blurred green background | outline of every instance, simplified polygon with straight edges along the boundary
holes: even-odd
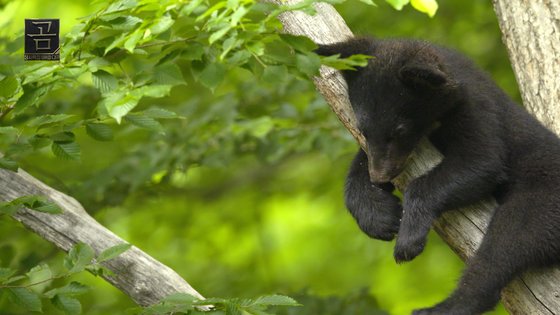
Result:
[[[248,297],[271,293],[280,293],[298,297],[305,303],[310,296],[323,298],[323,304],[350,303],[354,297],[370,296],[371,303],[390,314],[409,314],[412,309],[437,303],[451,292],[464,265],[435,234],[431,236],[425,252],[411,263],[396,266],[392,257],[393,244],[372,240],[360,232],[343,205],[342,193],[345,174],[357,146],[310,82],[285,75],[272,84],[259,82],[243,71],[229,71],[222,85],[213,94],[191,79],[186,71],[188,86],[174,89],[169,97],[151,102],[182,114],[188,119],[164,124],[166,134],[129,127],[120,128],[114,142],[101,143],[77,134],[83,153],[81,162],[60,161],[47,152],[30,157],[21,162],[22,168],[56,188],[77,198],[97,220],[114,232],[175,270],[205,296]],[[436,17],[430,18],[408,6],[398,13],[382,0],[375,8],[353,0],[336,6],[354,33],[383,37],[417,37],[455,48],[470,56],[519,102],[519,96],[490,0],[451,1],[441,1]],[[15,40],[21,40],[23,18],[60,18],[62,35],[69,31],[79,17],[94,13],[97,7],[84,0],[22,0],[9,2],[0,13],[0,29]],[[63,254],[10,219],[0,218],[0,262],[24,270],[46,259],[56,270]],[[94,289],[82,299],[85,314],[118,314],[135,305],[129,298],[99,278],[84,273],[77,278]],[[61,90],[50,94],[40,111],[61,110],[70,102],[83,101],[83,112],[91,111],[98,99],[86,88],[77,91]],[[182,158],[187,166],[172,173],[158,169],[158,162]],[[0,296],[0,314],[25,314]],[[314,311],[311,303],[291,311],[295,314],[327,314],[318,306]],[[270,124],[270,116],[286,125]],[[350,314],[375,314],[364,310]],[[494,314],[506,314],[501,307]],[[251,118],[245,126],[243,118]]]

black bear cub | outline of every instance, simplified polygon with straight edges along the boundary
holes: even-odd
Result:
[[[319,46],[317,53],[323,55],[340,54],[343,58],[355,54],[373,55],[366,66],[355,71],[342,71],[348,86],[350,102],[357,117],[359,130],[365,135],[371,162],[361,149],[353,160],[346,182],[345,199],[347,207],[363,231],[371,237],[383,240],[397,238],[393,256],[397,262],[410,261],[423,251],[431,224],[445,211],[471,204],[493,194],[500,205],[495,211],[479,249],[469,261],[456,289],[448,298],[433,307],[417,310],[413,314],[473,315],[491,310],[499,300],[501,290],[517,275],[531,267],[547,266],[560,261],[560,139],[514,102],[486,74],[476,68],[471,61],[457,52],[422,41],[412,40],[380,40],[368,38],[355,38],[343,42]],[[400,173],[409,155],[423,136],[427,136],[444,156],[442,162],[424,175],[412,181],[404,192],[402,204],[392,193],[394,186],[389,182]]]

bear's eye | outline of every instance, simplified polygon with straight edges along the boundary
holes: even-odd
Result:
[[[404,124],[400,124],[394,129],[392,137],[398,137],[402,136],[406,134],[408,130],[408,127]]]

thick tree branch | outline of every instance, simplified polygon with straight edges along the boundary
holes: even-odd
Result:
[[[503,300],[508,310],[513,314],[560,314],[560,296],[557,284],[560,283],[560,272],[557,268],[545,271],[531,271],[513,281],[503,292]],[[446,213],[435,223],[435,230],[462,259],[466,259],[472,255],[480,243],[495,205],[495,200],[488,200],[475,205]],[[309,16],[301,12],[287,12],[280,16],[285,32],[296,35],[304,35],[316,42],[325,44],[342,41],[346,38],[353,36],[351,32],[335,9],[326,3],[316,4],[317,14],[313,16]],[[348,100],[345,84],[340,74],[336,71],[323,67],[320,76],[314,79],[315,85],[325,98],[346,128],[351,132],[361,146],[365,149],[365,140],[356,127],[355,118]],[[427,140],[423,140],[415,152],[413,157],[404,172],[394,181],[399,188],[404,189],[409,181],[423,174],[441,161],[442,156]],[[275,3],[294,3],[299,0],[282,1],[278,0],[269,0]]]
[[[48,214],[26,209],[19,210],[13,217],[34,232],[63,250],[68,251],[71,247],[79,242],[83,242],[91,246],[98,253],[112,246],[125,242],[92,218],[75,199],[51,188],[20,169],[17,173],[0,168],[0,200],[7,201],[26,195],[38,195],[45,196],[51,201],[59,205],[64,211],[60,214]],[[156,303],[170,294],[177,292],[187,293],[202,299],[202,296],[174,271],[134,246],[116,258],[104,263],[107,268],[114,272],[115,276],[106,276],[106,280],[129,296],[139,305],[146,306]]]

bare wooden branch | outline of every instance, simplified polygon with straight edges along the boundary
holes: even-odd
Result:
[[[503,291],[502,298],[508,311],[513,314],[560,314],[560,296],[559,291],[560,273],[558,269],[545,270],[528,272],[515,280]],[[472,206],[445,213],[435,224],[435,230],[462,259],[468,259],[479,246],[489,221],[492,212],[496,205],[494,200],[487,200]],[[285,32],[296,35],[304,35],[318,43],[330,43],[342,41],[347,38],[353,36],[343,20],[333,7],[327,4],[316,4],[317,14],[313,16],[309,16],[301,12],[287,12],[280,16]],[[364,149],[366,145],[363,136],[356,127],[355,118],[348,100],[346,87],[343,79],[337,71],[323,67],[320,76],[314,79],[315,85],[325,98],[341,121]],[[394,182],[399,188],[404,189],[410,180],[423,174],[440,162],[442,158],[441,154],[424,138],[403,173]],[[295,3],[299,0],[269,0],[275,3]],[[541,83],[558,93],[558,85],[547,85],[548,80]],[[558,49],[554,60],[558,66]],[[558,75],[548,79],[557,82]],[[518,71],[525,71],[521,65]],[[510,0],[503,0],[504,3]]]
[[[78,201],[46,185],[20,169],[17,173],[6,170],[0,168],[0,200],[7,201],[26,195],[38,195],[45,196],[51,201],[59,205],[64,211],[60,214],[48,214],[26,209],[19,210],[13,217],[34,232],[63,250],[67,251],[74,245],[80,242],[88,244],[98,253],[112,246],[126,242],[101,225],[87,213]],[[109,282],[129,296],[139,305],[146,306],[154,304],[170,294],[177,292],[187,293],[200,298],[204,298],[173,270],[158,261],[133,245],[129,250],[116,258],[103,264],[116,275],[103,277]]]

